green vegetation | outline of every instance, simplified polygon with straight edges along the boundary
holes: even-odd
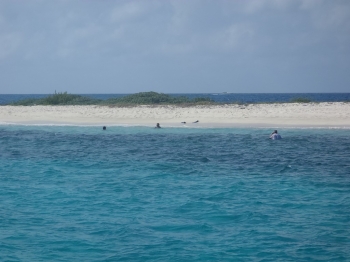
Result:
[[[10,103],[10,105],[20,105],[24,106],[43,105],[103,105],[113,107],[132,107],[138,105],[149,105],[153,106],[162,105],[174,105],[186,107],[189,106],[222,104],[207,97],[200,97],[192,99],[184,96],[174,96],[162,93],[152,92],[142,92],[121,97],[107,99],[107,100],[96,99],[79,95],[69,94],[66,92],[60,93],[56,93],[47,97],[38,99],[26,99]],[[310,99],[303,97],[295,97],[290,100],[291,103],[307,103],[312,102]],[[235,104],[242,105],[242,102],[235,101],[237,102],[224,103],[227,104]],[[259,102],[265,104],[270,104],[270,102]]]
[[[79,95],[67,94],[67,92],[62,93],[56,93],[47,97],[39,99],[26,99],[11,103],[11,105],[21,105],[25,106],[40,105],[98,105],[121,106],[148,105],[193,105],[214,104],[215,102],[209,98],[201,98],[190,99],[186,97],[182,96],[172,96],[165,94],[153,92],[143,92],[125,96],[126,97],[113,98],[105,100],[95,99]]]
[[[21,105],[25,106],[38,105],[90,105],[100,103],[100,100],[96,99],[94,99],[78,95],[68,94],[65,92],[63,93],[56,93],[47,97],[39,99],[28,99],[17,101],[10,104],[13,105]]]
[[[310,99],[301,97],[299,97],[295,98],[291,99],[291,101],[289,102],[296,103],[307,103],[312,102]]]
[[[204,104],[213,103],[215,102],[208,98],[200,98],[190,99],[186,97],[182,96],[178,97],[172,96],[166,94],[153,92],[142,92],[138,93],[119,98],[114,98],[103,101],[103,104],[112,105],[158,105],[181,104]]]

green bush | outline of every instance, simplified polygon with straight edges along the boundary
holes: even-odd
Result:
[[[307,103],[312,102],[310,99],[301,97],[296,97],[298,98],[292,98],[291,101],[293,103]]]
[[[101,102],[101,100],[95,99],[90,98],[78,95],[69,94],[66,92],[62,93],[56,93],[47,97],[38,99],[28,99],[17,101],[10,104],[13,105],[21,105],[25,106],[38,105],[86,105],[97,104]]]
[[[190,99],[184,96],[173,96],[161,93],[151,92],[143,92],[129,95],[122,97],[116,98],[112,98],[104,100],[95,99],[78,95],[69,94],[66,92],[62,93],[56,93],[47,97],[39,99],[27,99],[11,103],[11,105],[22,105],[26,106],[35,105],[101,105],[122,106],[145,105],[165,105],[178,104],[185,105],[208,104],[216,103],[209,98],[205,98],[201,97],[200,98]]]
[[[142,92],[138,93],[119,98],[112,98],[105,101],[102,103],[109,105],[124,105],[122,104],[129,105],[156,105],[175,104],[198,103],[202,103],[203,101],[212,103],[215,102],[208,98],[196,98],[192,100],[186,97],[182,96],[177,97],[161,93],[151,92]]]

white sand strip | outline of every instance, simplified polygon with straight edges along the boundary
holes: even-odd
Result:
[[[336,102],[328,102],[324,103],[298,103],[231,105],[199,106],[191,107],[163,106],[141,106],[125,108],[102,106],[0,106],[0,123],[25,124],[57,124],[80,125],[125,125],[123,124],[154,126],[157,122],[164,126],[182,126],[181,122],[186,121],[188,126],[200,126],[207,127],[211,126],[222,127],[236,126],[251,127],[350,127],[350,103]],[[198,124],[192,124],[195,120],[199,120]]]

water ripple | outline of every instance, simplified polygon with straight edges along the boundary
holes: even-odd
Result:
[[[174,261],[313,261],[345,261],[349,258],[350,228],[349,192],[350,186],[350,146],[349,131],[299,130],[289,130],[281,141],[271,141],[266,138],[265,130],[243,130],[237,129],[196,131],[176,129],[159,132],[143,128],[126,130],[121,128],[109,129],[110,133],[101,135],[91,127],[81,130],[68,128],[42,127],[30,128],[9,126],[0,128],[0,233],[0,261]]]

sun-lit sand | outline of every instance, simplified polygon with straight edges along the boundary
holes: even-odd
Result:
[[[80,125],[137,125],[154,126],[157,122],[162,126],[183,126],[182,122],[186,122],[186,126],[219,127],[336,127],[350,127],[350,103],[336,102],[327,102],[323,103],[291,103],[232,105],[199,106],[191,107],[163,106],[142,106],[122,108],[103,106],[0,106],[0,124],[57,124]],[[193,122],[198,120],[199,122],[195,124]]]

